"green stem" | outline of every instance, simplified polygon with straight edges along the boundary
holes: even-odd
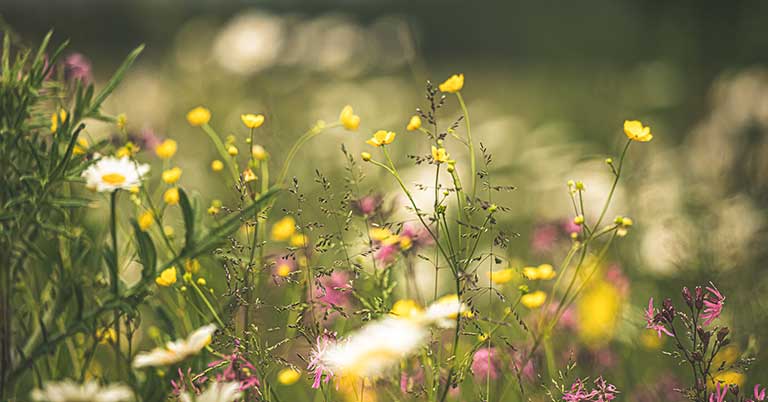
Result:
[[[216,133],[210,125],[207,123],[201,126],[203,130],[209,137],[214,144],[222,159],[226,163],[230,170],[230,172],[235,183],[237,183],[239,179],[239,173],[237,168],[234,164],[231,157],[228,153],[218,134]]]
[[[470,165],[472,177],[471,178],[471,185],[472,193],[471,202],[474,202],[475,197],[476,193],[476,179],[477,175],[475,151],[472,138],[471,129],[470,119],[467,107],[460,92],[456,92],[457,97],[460,104],[466,125],[467,133],[467,138],[470,156]]]
[[[119,256],[117,234],[117,223],[116,214],[117,192],[120,190],[115,190],[110,195],[110,227],[113,255],[112,263],[110,268],[111,278],[111,288],[114,299],[119,299],[119,277],[118,262]],[[114,328],[116,335],[114,346],[116,359],[115,364],[116,372],[119,377],[120,370],[120,360],[121,356],[120,349],[120,317],[119,308],[114,308]]]

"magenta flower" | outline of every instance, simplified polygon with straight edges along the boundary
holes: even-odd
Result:
[[[754,398],[753,400],[749,400],[747,401],[754,402],[759,402],[766,401],[766,390],[764,387],[761,391],[760,388],[760,384],[756,384],[754,388]]]
[[[616,387],[612,384],[607,383],[602,376],[594,380],[595,388],[591,390],[587,389],[583,380],[578,379],[572,384],[570,392],[565,393],[563,396],[563,400],[570,402],[608,402],[616,399],[616,394],[619,392]]]
[[[375,214],[379,209],[382,206],[383,198],[381,195],[375,194],[377,195],[368,195],[361,198],[357,200],[350,201],[351,208],[357,215],[366,216],[371,216]]]
[[[708,325],[720,316],[724,305],[725,298],[714,285],[710,281],[710,286],[705,289],[709,292],[704,299],[704,310],[699,317],[704,320],[703,325]]]
[[[222,359],[214,361],[208,364],[208,368],[213,368],[224,369],[216,374],[215,378],[216,382],[239,382],[240,386],[239,390],[242,391],[259,386],[259,380],[256,374],[257,371],[254,365],[237,352],[235,352]]]
[[[63,63],[66,78],[72,80],[80,80],[85,84],[89,84],[92,80],[92,68],[90,60],[87,57],[80,53],[72,53],[65,58]]]
[[[500,373],[500,363],[497,351],[495,348],[480,348],[474,353],[471,366],[472,371],[478,380],[485,380],[489,377],[494,380],[498,378]]]
[[[727,384],[723,387],[719,381],[716,385],[715,393],[710,394],[709,402],[724,402],[724,399],[729,389],[729,385]]]
[[[570,391],[563,395],[563,400],[570,402],[578,402],[589,401],[596,395],[596,391],[586,389],[582,380],[578,378],[572,385]]]
[[[348,273],[343,271],[335,271],[329,276],[319,277],[315,283],[313,297],[314,295],[314,303],[322,312],[327,313],[329,318],[334,318],[338,313],[336,309],[351,306],[350,293],[351,287]]]
[[[662,334],[663,333],[669,336],[674,336],[663,324],[659,322],[659,315],[653,305],[653,298],[650,298],[648,308],[645,312],[645,317],[647,324],[646,328],[651,329],[656,331],[659,338],[661,338]]]
[[[324,363],[323,358],[328,348],[336,342],[336,333],[332,333],[324,331],[323,335],[317,337],[316,345],[310,355],[310,361],[307,370],[316,372],[312,388],[316,389],[320,388],[321,382],[328,383],[333,376],[333,372]]]

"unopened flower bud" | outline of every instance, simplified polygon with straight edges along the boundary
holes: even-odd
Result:
[[[583,215],[578,215],[573,219],[573,223],[577,225],[581,225],[584,223],[584,219],[585,220]]]
[[[725,340],[729,333],[730,332],[728,328],[726,327],[722,327],[724,328],[719,329],[717,333],[717,338],[718,342],[723,343],[724,339]]]
[[[498,208],[496,204],[491,204],[488,209],[489,214],[490,213],[494,213]]]
[[[703,290],[701,286],[697,286],[695,289],[695,306],[697,310],[701,310],[703,308],[704,296]]]
[[[683,287],[682,290],[682,295],[684,300],[688,306],[692,308],[693,306],[693,299],[690,291],[687,287]]]
[[[361,155],[362,160],[366,162],[370,161],[372,157],[372,156],[370,153],[366,152],[362,152]]]
[[[584,183],[581,181],[577,181],[575,184],[576,189],[580,191],[584,191],[585,189]]]
[[[605,158],[605,163],[609,165],[612,165],[613,163],[613,159],[611,158],[607,158],[606,160]]]
[[[675,309],[670,298],[666,298],[663,303],[661,312],[662,316],[667,323],[672,323],[674,319],[675,315]]]

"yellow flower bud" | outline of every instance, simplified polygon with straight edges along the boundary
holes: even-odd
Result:
[[[85,154],[89,146],[87,139],[81,136],[82,137],[79,137],[75,146],[73,149],[73,155],[81,155]]]
[[[271,235],[272,239],[278,241],[284,241],[290,239],[294,234],[296,230],[295,224],[295,220],[290,216],[286,216],[277,222],[272,226]]]
[[[179,167],[173,167],[173,168],[163,171],[161,176],[163,181],[167,184],[173,184],[177,182],[181,177],[182,171]]]
[[[177,187],[174,187],[167,190],[166,191],[163,196],[164,202],[169,205],[174,205],[178,204],[179,200],[179,192]]]
[[[191,273],[196,274],[199,272],[200,268],[200,263],[198,259],[187,259],[186,258],[184,267],[185,271]]]
[[[210,121],[211,117],[211,113],[209,109],[199,106],[188,112],[186,117],[189,124],[193,126],[202,126],[206,124]]]
[[[145,211],[139,215],[138,219],[138,223],[139,227],[142,231],[146,231],[151,227],[154,222],[154,218],[152,213],[150,212],[152,211]]]
[[[250,129],[258,128],[264,123],[265,117],[260,114],[241,114],[241,120],[246,127]]]
[[[408,125],[407,123],[407,130],[409,131],[413,131],[418,130],[421,126],[422,123],[420,117],[417,115],[415,115],[410,118]]]
[[[278,382],[283,385],[291,385],[297,382],[301,377],[301,373],[295,369],[291,368],[286,368],[281,370],[278,374]]]
[[[177,142],[171,139],[167,139],[161,143],[155,150],[157,156],[162,159],[168,159],[174,156],[177,150]]]
[[[116,120],[116,124],[117,126],[120,130],[124,130],[126,128],[127,124],[127,116],[123,113],[122,113],[117,116]]]
[[[200,286],[206,286],[207,282],[204,278],[201,277],[197,279],[197,284]]]
[[[267,152],[262,145],[253,145],[251,148],[251,152],[253,159],[260,161],[262,161],[266,160],[269,156]]]
[[[349,105],[346,105],[342,110],[340,114],[339,120],[346,129],[352,131],[356,131],[359,127],[361,120],[359,116],[354,114],[353,108]]]
[[[237,147],[233,145],[229,145],[227,148],[227,153],[231,156],[237,156],[239,152],[238,148]]]
[[[583,215],[577,215],[573,220],[574,224],[578,225],[582,225],[583,224],[585,220]]]
[[[443,92],[454,93],[459,92],[463,88],[464,82],[464,74],[454,74],[449,78],[441,84],[439,86],[439,90]]]
[[[224,166],[223,162],[220,160],[215,160],[211,162],[211,168],[214,172],[218,172],[222,170],[223,170]]]
[[[56,133],[60,124],[63,124],[66,120],[68,115],[65,109],[59,109],[58,113],[53,113],[51,117],[51,124],[50,129],[52,133]]]
[[[367,162],[371,160],[372,159],[372,155],[370,153],[366,152],[362,152],[361,155],[362,160]]]

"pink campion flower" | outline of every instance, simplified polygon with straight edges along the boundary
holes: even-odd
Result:
[[[530,382],[534,382],[536,378],[536,373],[534,365],[534,358],[527,359],[525,366],[521,367],[524,360],[526,360],[526,354],[528,353],[520,349],[513,351],[512,356],[510,369],[515,373],[519,373],[522,378]]]
[[[760,384],[756,384],[754,388],[754,399],[750,400],[747,401],[752,402],[759,402],[766,401],[766,390],[764,387],[761,391],[760,388]]]
[[[412,222],[408,222],[404,224],[399,237],[411,239],[411,247],[407,251],[415,250],[434,243],[432,238],[428,231],[420,223]]]
[[[350,294],[351,286],[349,282],[349,274],[344,271],[335,271],[329,276],[323,276],[317,279],[315,283],[313,295],[315,305],[326,312],[332,310],[336,307],[348,307],[352,304]],[[328,316],[336,316],[335,311]]]
[[[540,253],[550,251],[557,241],[560,234],[560,230],[556,225],[550,224],[541,224],[534,228],[531,237],[531,246],[534,251]]]
[[[608,402],[617,398],[615,394],[619,393],[615,385],[607,383],[601,375],[594,381],[595,385],[595,390],[597,393],[594,398],[594,402]]]
[[[578,402],[589,401],[596,395],[596,391],[586,389],[585,385],[581,379],[577,379],[572,385],[570,391],[565,393],[563,396],[563,400],[569,402]]]
[[[357,214],[363,216],[370,216],[375,214],[382,204],[383,198],[381,195],[375,194],[377,195],[368,195],[361,198],[357,200],[352,200],[350,203],[353,211]]]
[[[473,354],[471,368],[477,380],[485,380],[489,377],[494,380],[498,378],[500,373],[500,363],[497,351],[495,348],[480,348]]]
[[[379,246],[374,253],[374,258],[379,262],[387,266],[393,262],[397,257],[398,253],[400,249],[399,244],[388,244]]]
[[[729,389],[729,385],[727,384],[723,387],[719,381],[716,385],[716,387],[715,392],[711,393],[710,395],[709,402],[724,402],[724,399]]]
[[[587,389],[582,379],[578,379],[571,385],[571,390],[563,395],[563,400],[570,402],[609,402],[615,400],[616,396],[619,392],[613,384],[610,384],[600,376],[594,382],[595,388],[591,390]]]
[[[645,312],[645,317],[647,324],[646,328],[651,329],[656,331],[659,338],[661,338],[661,334],[663,333],[669,336],[673,336],[673,334],[662,324],[658,321],[657,317],[658,313],[654,307],[653,302],[652,296],[649,300],[648,308]]]
[[[711,281],[710,286],[705,288],[709,292],[704,299],[704,310],[699,317],[704,320],[703,325],[708,325],[720,316],[724,305],[725,298],[714,285]]]
[[[321,382],[328,383],[334,375],[331,369],[326,366],[323,359],[325,354],[329,347],[336,343],[336,333],[325,331],[322,335],[317,337],[316,344],[310,355],[310,361],[307,368],[310,372],[314,371],[315,376],[312,388],[316,389],[320,388]]]
[[[84,84],[88,84],[93,80],[91,62],[87,57],[80,53],[72,53],[65,58],[63,62],[65,75],[68,80],[81,80]]]
[[[214,361],[208,364],[209,368],[224,368],[220,372],[216,373],[215,380],[220,383],[225,382],[239,382],[240,386],[238,390],[242,391],[259,386],[259,380],[256,374],[257,371],[254,365],[237,352],[235,352],[222,359]]]

